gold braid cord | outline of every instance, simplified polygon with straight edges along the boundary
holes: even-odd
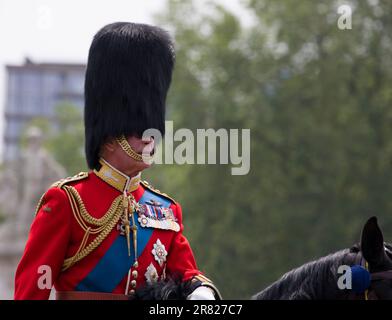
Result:
[[[64,185],[62,188],[66,193],[69,199],[73,215],[80,226],[85,232],[83,239],[75,255],[65,260],[62,267],[62,271],[66,270],[95,250],[106,238],[116,225],[120,219],[123,212],[123,208],[122,204],[123,196],[121,195],[115,198],[106,214],[101,218],[98,219],[91,216],[86,209],[84,204],[80,196],[75,188],[71,186]],[[97,234],[96,238],[91,243],[87,245],[89,235],[94,235]],[[94,226],[92,228],[88,225]]]

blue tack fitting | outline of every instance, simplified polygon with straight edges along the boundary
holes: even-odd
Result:
[[[363,267],[359,265],[353,265],[355,266],[351,266],[352,280],[352,289],[355,293],[360,294],[364,293],[369,287],[371,282],[371,276],[368,270]]]

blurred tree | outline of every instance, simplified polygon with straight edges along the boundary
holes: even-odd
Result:
[[[21,136],[21,147],[23,148],[26,142],[26,132],[29,127],[36,126],[41,129],[46,137],[44,144],[46,148],[54,157],[66,170],[69,175],[73,175],[81,171],[86,171],[87,169],[84,152],[84,130],[82,114],[79,108],[69,103],[63,103],[55,106],[55,121],[51,122],[46,118],[33,118],[24,129],[24,132]]]
[[[50,137],[53,133],[52,131],[53,129],[49,120],[49,119],[42,117],[36,117],[29,121],[25,126],[20,137],[19,145],[22,149],[26,147],[27,141],[27,132],[30,127],[37,127],[42,130],[42,132],[46,137]],[[48,146],[48,142],[46,139],[45,144],[46,149]]]
[[[288,270],[309,260],[350,245],[359,239],[360,228],[369,215],[377,215],[388,239],[392,239],[391,193],[392,189],[391,163],[392,153],[391,103],[392,3],[387,1],[345,1],[353,10],[353,30],[340,30],[337,26],[339,1],[245,0],[250,14],[256,17],[256,26],[244,29],[237,18],[223,7],[210,2],[208,12],[199,12],[193,1],[168,1],[167,10],[156,19],[174,32],[177,45],[177,60],[173,83],[168,100],[168,120],[174,120],[175,128],[251,128],[251,172],[245,176],[231,176],[229,166],[215,165],[156,166],[146,175],[151,181],[176,197],[183,206],[186,230],[201,269],[213,278],[226,298],[247,298]]]
[[[87,165],[85,160],[84,147],[84,127],[82,114],[79,108],[71,104],[65,104],[61,104],[56,107],[56,133],[48,140],[48,148],[53,154],[55,158],[66,170],[68,174],[73,175],[87,170]]]

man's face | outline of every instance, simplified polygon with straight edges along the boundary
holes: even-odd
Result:
[[[117,169],[129,176],[133,176],[137,174],[145,169],[150,167],[151,163],[144,162],[135,160],[126,154],[116,140],[112,140],[111,142],[105,144],[103,150],[102,157]],[[142,140],[144,139],[134,136],[127,137],[127,141],[134,151],[141,155],[143,154],[153,155],[155,146],[154,140],[152,137]]]

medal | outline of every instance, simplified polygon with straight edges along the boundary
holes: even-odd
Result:
[[[166,260],[167,254],[167,252],[164,246],[158,238],[156,242],[153,246],[153,250],[151,251],[154,256],[155,260],[160,264],[161,268]]]
[[[153,263],[149,263],[151,264],[147,267],[145,274],[145,276],[147,283],[151,285],[152,284],[157,282],[159,277],[158,274],[158,273]]]

